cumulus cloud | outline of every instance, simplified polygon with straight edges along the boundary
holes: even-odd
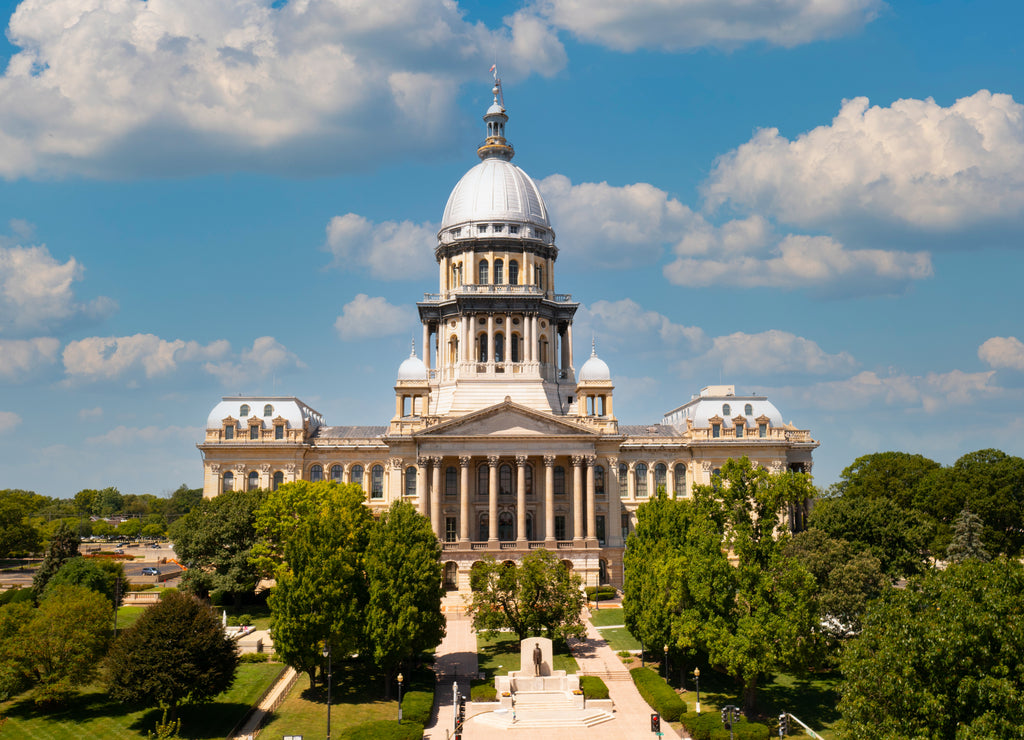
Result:
[[[84,408],[79,411],[79,418],[83,420],[93,419],[102,417],[103,413],[102,407],[94,407],[86,409]]]
[[[373,277],[384,280],[416,279],[436,275],[436,263],[433,250],[436,244],[437,226],[429,223],[417,224],[408,221],[398,222],[390,221],[376,224],[354,213],[333,217],[326,228],[327,236],[325,249],[333,255],[332,267],[348,270],[358,267],[368,270]]]
[[[608,342],[617,350],[634,343],[647,345],[655,338],[660,346],[670,349],[684,348],[688,350],[699,349],[706,344],[705,333],[699,328],[673,323],[669,318],[655,311],[647,310],[630,298],[617,301],[598,300],[581,312],[581,318],[600,339],[602,344]]]
[[[252,347],[242,352],[238,360],[226,360],[218,362],[206,362],[203,367],[206,371],[219,379],[225,385],[241,383],[268,377],[277,372],[306,368],[306,366],[297,356],[271,336],[265,336],[255,339]]]
[[[370,297],[365,294],[357,294],[355,298],[344,306],[342,315],[336,319],[335,328],[340,338],[347,341],[376,336],[394,335],[413,330],[418,322],[414,313],[405,307],[390,305],[384,297]]]
[[[858,364],[848,352],[829,354],[813,341],[781,330],[770,330],[755,334],[739,332],[714,338],[710,349],[699,357],[680,363],[680,370],[691,375],[711,367],[720,367],[725,375],[755,374],[761,376],[795,373],[813,375],[830,375],[850,372]]]
[[[101,435],[90,437],[85,440],[88,444],[104,447],[122,447],[139,443],[154,444],[170,442],[187,442],[202,439],[202,430],[198,427],[164,426],[132,427],[121,425]]]
[[[458,130],[454,100],[460,85],[473,78],[486,85],[481,59],[500,58],[507,77],[554,74],[566,64],[566,54],[554,31],[534,14],[519,10],[495,30],[466,21],[457,3],[414,0],[271,3],[267,0],[23,0],[10,20],[7,37],[17,49],[0,80],[0,175],[8,177],[75,173],[96,176],[189,173],[235,167],[273,171],[337,171],[419,153],[451,143]]]
[[[168,341],[151,334],[138,334],[124,337],[91,337],[70,342],[64,347],[63,358],[65,370],[69,380],[78,381],[110,380],[127,375],[142,373],[147,379],[166,375],[177,369],[180,363],[201,361],[213,357],[221,357],[229,351],[229,343],[225,340],[219,340],[205,346],[193,341],[176,340]]]
[[[786,2],[751,2],[747,0],[678,0],[672,3],[661,0],[542,0],[540,9],[556,26],[568,30],[579,38],[623,51],[632,51],[642,48],[676,51],[708,46],[732,48],[751,42],[762,42],[787,47],[853,32],[873,20],[885,5],[881,0],[793,0]]]
[[[992,368],[1024,371],[1024,344],[1015,337],[992,337],[984,342],[978,349],[978,357]]]
[[[22,420],[20,416],[14,412],[0,411],[0,434],[2,434],[13,431],[21,422]]]
[[[712,209],[725,203],[773,216],[778,222],[835,230],[863,219],[933,233],[985,223],[1019,220],[1024,210],[1024,107],[1008,95],[981,90],[944,108],[932,100],[902,99],[888,107],[870,106],[868,99],[860,97],[845,101],[830,126],[820,126],[789,141],[774,128],[759,130],[751,140],[719,159],[706,185],[706,198]]]
[[[116,304],[111,299],[102,297],[87,303],[77,301],[71,284],[81,279],[83,269],[73,257],[63,263],[52,257],[45,246],[17,246],[5,247],[0,244],[0,334],[21,334],[41,330],[52,330],[77,320],[98,320],[107,317],[116,310]]]
[[[53,338],[43,337],[24,340],[0,340],[0,379],[12,381],[23,379],[40,368],[55,363],[60,345],[59,341]]]

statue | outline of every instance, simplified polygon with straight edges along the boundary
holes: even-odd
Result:
[[[541,648],[539,644],[536,644],[533,653],[533,662],[535,670],[535,676],[541,676],[541,668],[543,656]]]

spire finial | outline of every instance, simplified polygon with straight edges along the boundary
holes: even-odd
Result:
[[[415,341],[414,337],[411,341],[411,348],[410,357],[416,357]]]
[[[592,333],[592,352],[591,357],[596,357],[596,334]]]
[[[508,119],[504,106],[502,84],[497,72],[496,62],[489,67],[495,82],[492,91],[494,100],[484,116],[487,133],[485,142],[477,150],[478,155],[481,159],[496,158],[511,160],[514,155],[514,150],[505,138],[504,126]]]

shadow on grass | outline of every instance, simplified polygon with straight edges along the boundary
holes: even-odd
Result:
[[[82,722],[116,716],[124,716],[137,712],[139,708],[114,702],[99,693],[75,694],[59,707],[50,709],[39,709],[30,698],[17,699],[8,706],[4,713],[8,716],[23,720],[30,720],[45,714],[47,718],[57,721]]]
[[[250,705],[239,702],[220,702],[179,706],[177,717],[181,722],[180,737],[192,740],[207,740],[213,738],[224,738],[244,716],[251,709]],[[153,730],[162,719],[163,713],[161,709],[152,709],[142,714],[136,721],[130,724],[128,728],[143,736]],[[141,708],[135,707],[136,712]]]

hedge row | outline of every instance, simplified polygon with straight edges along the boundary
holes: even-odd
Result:
[[[645,667],[640,667],[629,670],[634,682],[640,694],[651,707],[660,714],[665,721],[678,721],[686,711],[686,704],[675,692],[655,671]]]
[[[407,721],[425,726],[429,723],[432,711],[434,696],[433,692],[412,690],[405,693],[402,700],[402,707],[403,721]]]
[[[405,721],[400,725],[394,720],[377,720],[352,726],[342,731],[339,736],[343,740],[421,740],[424,732],[424,725]]]
[[[606,586],[594,587],[586,587],[586,595],[589,600],[598,600],[596,601],[614,599],[617,595],[617,591],[613,586],[605,585]]]
[[[713,711],[700,714],[689,712],[683,715],[680,720],[683,726],[694,740],[729,740],[731,734],[722,724],[720,712]],[[733,737],[737,740],[767,740],[770,736],[770,728],[765,724],[748,722],[745,718],[733,724]]]
[[[580,686],[586,699],[609,699],[609,691],[607,686],[601,678],[596,676],[585,676],[580,678]]]
[[[493,684],[486,681],[479,682],[474,680],[470,692],[470,699],[474,702],[492,702],[497,701],[497,693]]]

